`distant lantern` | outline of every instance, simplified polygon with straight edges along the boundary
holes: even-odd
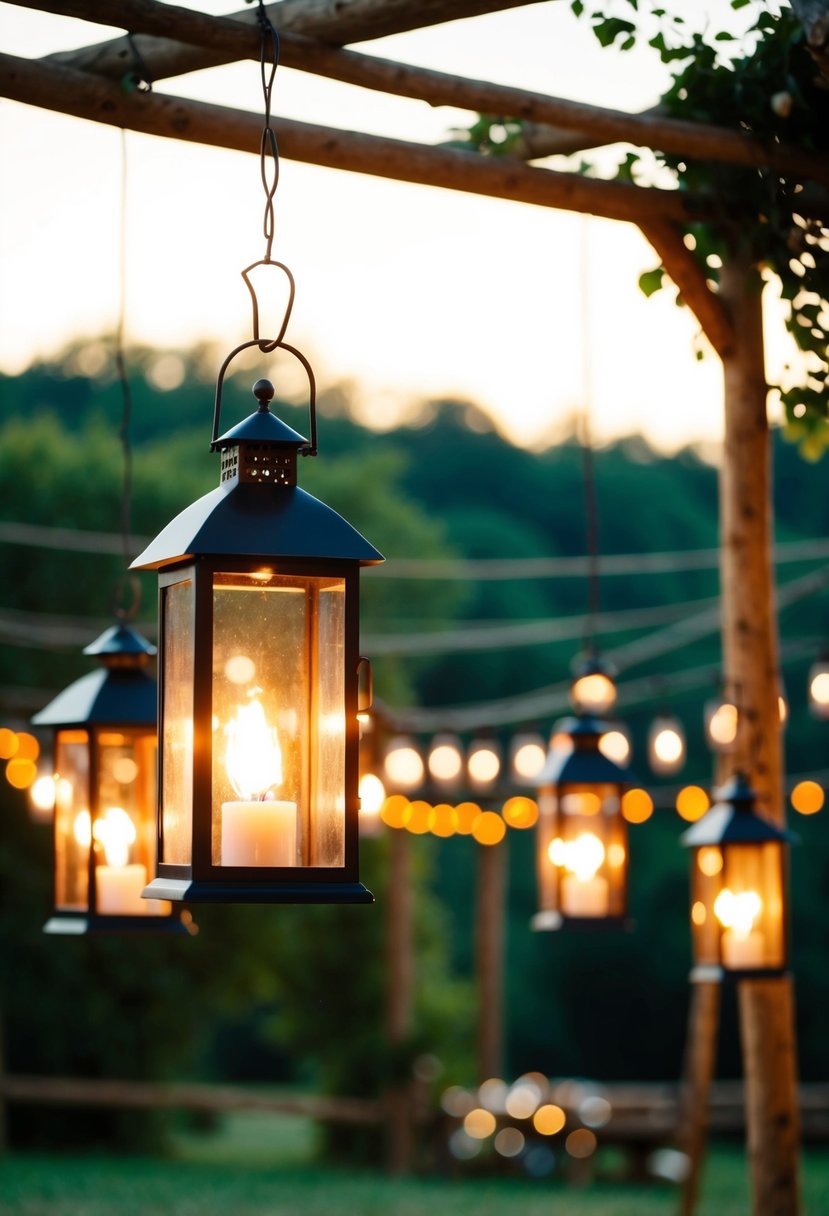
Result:
[[[434,784],[444,790],[457,789],[462,781],[464,762],[463,747],[459,737],[449,733],[435,735],[430,747],[427,760],[429,775]]]
[[[472,740],[467,753],[467,773],[468,783],[472,790],[479,793],[486,793],[494,788],[501,774],[502,764],[502,753],[500,743],[493,737],[481,734]]]
[[[824,720],[829,718],[829,654],[822,653],[810,668],[808,679],[809,708],[814,717]]]
[[[621,926],[626,919],[628,895],[628,848],[627,825],[622,812],[622,797],[629,781],[629,773],[601,752],[599,745],[603,725],[588,715],[565,720],[560,728],[572,739],[572,749],[560,748],[552,751],[537,781],[539,816],[537,828],[537,875],[540,907],[531,924],[537,930],[554,930],[567,927]]]
[[[648,754],[649,764],[653,772],[659,775],[672,775],[680,771],[684,764],[686,756],[685,733],[681,722],[677,717],[667,714],[660,714],[652,722],[648,735]]]
[[[132,565],[158,571],[160,594],[160,788],[158,876],[149,889],[154,895],[205,902],[367,902],[372,899],[358,875],[358,714],[367,708],[361,696],[358,611],[360,566],[381,562],[381,555],[342,517],[297,486],[297,457],[317,453],[313,379],[306,359],[285,343],[277,343],[301,360],[311,382],[311,442],[270,412],[275,387],[265,379],[253,385],[258,410],[219,437],[222,380],[231,359],[255,340],[233,350],[219,371],[211,448],[221,454],[220,486],[187,508],[160,533]]]
[[[408,793],[420,788],[424,784],[425,768],[420,749],[412,737],[405,735],[399,735],[391,738],[386,746],[383,765],[384,782],[388,789]]]
[[[109,629],[83,651],[97,658],[103,666],[74,682],[33,718],[33,725],[54,729],[53,823],[54,845],[54,912],[44,928],[49,933],[76,934],[107,931],[185,932],[182,920],[167,901],[142,899],[142,894],[152,876],[156,858],[155,802],[157,687],[146,666],[156,649],[134,630],[121,623]]]
[[[694,964],[693,979],[702,980],[780,975],[787,967],[787,908],[786,877],[787,847],[794,837],[756,812],[756,795],[743,774],[736,774],[718,793],[718,800],[702,818],[682,834],[681,842],[692,850],[691,881],[691,915]]]
[[[533,785],[544,766],[547,756],[547,748],[543,737],[536,731],[524,731],[515,735],[510,744],[510,773],[513,783],[519,785]]]
[[[592,652],[576,658],[573,664],[570,691],[570,700],[575,713],[602,716],[612,712],[617,700],[616,670],[613,664]]]

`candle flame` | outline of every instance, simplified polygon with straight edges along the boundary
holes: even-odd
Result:
[[[238,797],[244,801],[263,800],[274,786],[281,785],[283,780],[282,757],[276,730],[268,725],[261,702],[253,700],[247,704],[239,706],[235,717],[226,725],[227,745],[225,756],[226,771],[231,784]]]
[[[569,871],[581,882],[587,882],[594,878],[599,868],[605,860],[605,848],[601,840],[594,833],[582,833],[574,840],[566,842],[559,838],[553,840],[548,849],[548,855],[553,863]]]
[[[103,817],[96,820],[93,830],[93,836],[103,847],[107,866],[120,868],[128,865],[130,845],[135,842],[137,835],[135,825],[127,812],[122,807],[112,806],[105,811]]]
[[[714,903],[714,913],[724,928],[732,930],[737,940],[746,940],[752,931],[763,906],[761,899],[757,892],[750,890],[737,894],[725,887],[717,897]]]

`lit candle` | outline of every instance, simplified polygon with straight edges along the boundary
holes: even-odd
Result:
[[[600,839],[592,833],[583,833],[574,840],[566,842],[556,838],[549,847],[549,855],[553,863],[570,872],[561,878],[561,910],[563,914],[571,916],[598,917],[607,916],[609,908],[609,890],[608,881],[597,873],[605,858],[605,848]]]
[[[103,847],[107,864],[95,866],[97,911],[102,914],[113,915],[145,915],[157,913],[157,909],[148,907],[149,901],[141,900],[141,894],[147,883],[147,873],[145,865],[137,863],[129,864],[129,848],[136,838],[136,829],[125,809],[111,806],[94,825],[93,836]],[[161,901],[151,901],[156,904]]]
[[[297,845],[297,806],[295,802],[274,799],[272,788],[283,783],[282,758],[276,731],[269,727],[261,704],[254,700],[238,708],[236,716],[225,728],[228,739],[225,762],[228,778],[240,800],[222,803],[222,864],[226,866],[295,866]]]
[[[746,969],[763,967],[765,959],[765,938],[763,933],[754,927],[756,921],[762,910],[762,900],[756,892],[751,890],[736,894],[725,887],[714,901],[714,912],[724,929],[721,941],[722,961],[725,966],[735,969]]]

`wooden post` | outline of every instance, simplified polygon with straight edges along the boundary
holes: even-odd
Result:
[[[736,337],[735,349],[724,357],[725,439],[720,488],[724,672],[730,689],[736,693],[740,715],[735,761],[746,769],[756,790],[761,811],[778,824],[785,820],[778,694],[778,665],[772,553],[770,446],[767,418],[760,277],[752,266],[736,255],[724,264],[721,274],[721,294],[732,315]],[[798,1169],[798,1124],[792,982],[787,978],[739,983],[739,1000],[746,1096],[746,1118],[755,1216],[796,1216],[800,1209]]]
[[[386,961],[387,983],[386,1024],[387,1041],[392,1051],[404,1044],[411,1031],[412,1001],[414,973],[412,919],[411,838],[406,830],[391,830],[386,900]],[[410,1084],[400,1077],[388,1092],[387,1165],[389,1173],[399,1176],[411,1172],[413,1156],[413,1134]]]
[[[681,1216],[692,1216],[697,1201],[708,1128],[710,1091],[715,1070],[719,1027],[720,999],[720,984],[711,982],[691,983],[691,998],[679,1117],[681,1145],[688,1159],[688,1172],[683,1182],[680,1208]]]
[[[478,873],[475,933],[478,1010],[477,1045],[478,1082],[499,1076],[503,1065],[503,993],[504,971],[504,931],[508,849],[506,836],[499,845],[478,845]]]

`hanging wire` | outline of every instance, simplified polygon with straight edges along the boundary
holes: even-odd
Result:
[[[595,481],[595,471],[590,412],[593,390],[591,351],[589,339],[589,268],[588,217],[583,215],[581,249],[581,304],[583,404],[578,416],[577,428],[582,457],[588,573],[588,602],[584,634],[584,650],[591,654],[595,652],[595,629],[600,607],[599,596],[598,511]]]
[[[274,199],[279,179],[279,155],[275,130],[271,124],[271,112],[272,92],[280,54],[280,42],[279,35],[268,15],[264,0],[258,0],[257,17],[261,32],[260,47],[260,69],[264,106],[264,124],[260,140],[260,174],[265,197],[265,204],[263,220],[263,234],[266,242],[264,262],[270,262],[274,237],[275,222],[274,213]]]

